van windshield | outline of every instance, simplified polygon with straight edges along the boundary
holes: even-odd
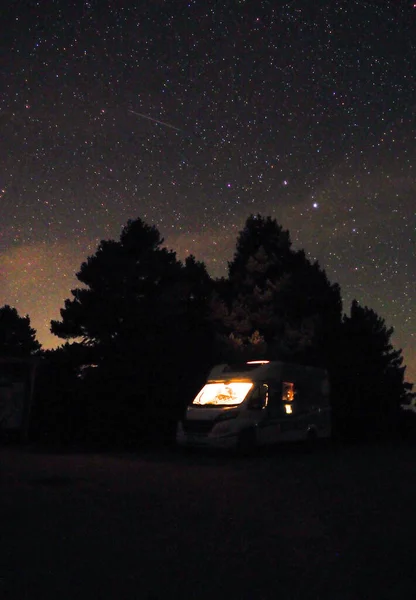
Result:
[[[204,386],[193,401],[193,405],[214,406],[233,406],[241,404],[246,397],[248,393],[253,386],[253,383],[249,382],[221,382],[219,383],[209,383]]]

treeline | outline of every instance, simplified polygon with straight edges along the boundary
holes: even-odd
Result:
[[[217,280],[210,277],[204,264],[191,256],[182,262],[166,248],[158,230],[139,219],[127,222],[118,240],[105,240],[81,266],[77,276],[80,286],[72,291],[61,311],[61,320],[51,321],[51,331],[65,343],[56,350],[42,351],[27,317],[22,319],[11,307],[0,308],[0,353],[5,356],[40,355],[33,415],[30,435],[39,441],[137,445],[150,438],[164,440],[173,439],[176,422],[203,383],[209,368],[215,363],[253,359],[284,360],[325,367],[331,375],[334,429],[338,435],[350,438],[394,437],[403,425],[401,406],[412,399],[412,385],[405,382],[402,352],[393,348],[391,338],[393,332],[375,312],[354,300],[348,314],[343,314],[340,287],[330,282],[320,264],[309,261],[303,250],[293,250],[289,234],[273,218],[251,215],[238,236],[234,257],[228,265],[228,276]]]

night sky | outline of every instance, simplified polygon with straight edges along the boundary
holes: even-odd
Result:
[[[394,345],[403,348],[408,380],[416,381],[416,125],[416,3],[405,0],[315,0],[275,1],[151,0],[138,2],[116,1],[7,1],[0,11],[1,76],[0,81],[0,306],[7,303],[29,317],[45,347],[62,342],[49,333],[49,325],[76,284],[75,273],[102,239],[117,238],[129,218],[140,218],[158,227],[166,242],[182,258],[190,252],[206,263],[211,276],[225,275],[228,260],[232,259],[237,235],[250,213],[274,216],[290,233],[295,248],[302,248],[325,269],[331,281],[340,283],[346,312],[353,298],[370,307],[395,328]]]

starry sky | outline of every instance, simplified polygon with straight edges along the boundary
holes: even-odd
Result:
[[[0,31],[0,306],[8,303],[29,316],[45,348],[62,342],[49,333],[49,325],[76,284],[75,272],[102,239],[117,238],[129,218],[139,217],[158,227],[166,242],[183,259],[189,252],[205,262],[212,276],[224,275],[234,252],[237,235],[250,213],[270,215],[291,232],[294,248],[302,248],[326,270],[329,278],[341,286],[346,312],[353,298],[375,310],[395,331],[393,343],[403,349],[408,380],[416,381],[416,3],[405,0],[258,0],[44,1],[10,0],[1,8]]]

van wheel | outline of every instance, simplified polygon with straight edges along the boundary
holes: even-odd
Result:
[[[246,429],[241,431],[238,437],[237,442],[237,453],[240,455],[246,456],[252,453],[256,447],[256,435],[254,429]]]

